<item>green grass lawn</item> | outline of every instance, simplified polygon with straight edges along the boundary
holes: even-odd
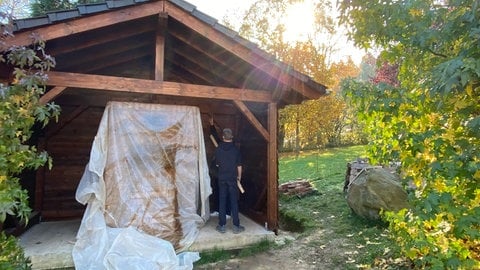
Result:
[[[293,154],[282,154],[279,159],[279,184],[298,179],[308,179],[318,192],[302,198],[294,196],[280,196],[279,200],[280,220],[281,225],[293,224],[306,235],[315,230],[324,229],[331,231],[329,238],[344,239],[350,245],[354,246],[357,254],[353,255],[356,264],[347,265],[339,256],[339,266],[343,269],[358,269],[358,265],[370,265],[375,261],[379,262],[388,260],[392,257],[397,256],[398,252],[392,240],[388,238],[387,225],[380,221],[370,221],[359,217],[351,211],[346,201],[343,189],[347,167],[347,163],[366,156],[365,146],[350,146],[352,147],[334,148],[317,151],[304,152],[297,156]],[[325,239],[325,243],[316,243],[319,245],[326,244],[329,239]],[[331,254],[332,257],[339,254]]]
[[[350,229],[351,218],[352,213],[346,202],[343,190],[347,165],[347,163],[353,161],[357,158],[365,156],[365,146],[350,146],[352,147],[334,148],[317,151],[306,152],[296,156],[292,154],[283,155],[279,160],[279,184],[298,179],[302,179],[309,180],[319,193],[302,198],[282,196],[279,197],[281,219],[285,219],[286,223],[294,221],[302,225],[301,230],[315,229],[322,225],[317,220],[333,216],[336,224],[332,224],[332,228],[342,233],[342,229],[346,234]],[[352,221],[358,222],[356,218]]]
[[[339,182],[343,182],[345,175],[347,163],[354,160],[359,157],[365,157],[365,146],[350,146],[352,147],[332,148],[315,151],[311,151],[302,153],[297,157],[292,153],[284,153],[280,154],[279,163],[279,184],[299,178],[308,179],[317,182],[325,182],[325,186],[335,186]]]

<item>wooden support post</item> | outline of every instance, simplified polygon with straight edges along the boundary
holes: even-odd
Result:
[[[267,186],[267,224],[268,228],[276,232],[277,232],[278,228],[278,165],[277,144],[278,112],[276,103],[269,103],[268,110],[268,126],[269,134],[267,160],[268,158]]]

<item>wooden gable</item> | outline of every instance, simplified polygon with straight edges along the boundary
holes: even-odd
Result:
[[[48,151],[54,161],[53,170],[39,169],[35,176],[25,180],[35,183],[35,189],[30,191],[34,208],[46,219],[77,218],[83,214],[83,207],[74,200],[75,191],[89,157],[89,151],[105,106],[108,101],[128,101],[198,106],[201,111],[205,134],[208,139],[208,118],[213,117],[218,127],[233,127],[245,160],[244,171],[246,194],[241,196],[241,211],[263,225],[266,221],[271,229],[278,229],[277,170],[277,109],[289,104],[297,104],[307,99],[315,99],[326,93],[325,87],[277,60],[231,30],[218,23],[215,19],[197,10],[193,5],[181,0],[166,0],[137,2],[125,0],[78,6],[75,10],[53,12],[44,17],[16,21],[15,36],[7,40],[7,45],[30,45],[32,33],[46,41],[46,52],[56,58],[57,65],[48,75],[48,91],[40,100],[45,103],[53,101],[61,106],[62,112],[58,123],[53,123],[38,133],[38,146]],[[209,159],[214,148],[210,141],[206,140],[207,154]],[[10,75],[3,72],[2,77],[7,79]]]

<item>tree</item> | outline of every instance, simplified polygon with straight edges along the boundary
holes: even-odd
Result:
[[[6,56],[2,61],[14,67],[13,78],[13,83],[9,85],[2,85],[0,89],[0,122],[1,126],[0,133],[0,186],[0,222],[4,221],[7,214],[16,215],[21,219],[26,220],[30,211],[27,201],[28,197],[26,191],[21,189],[17,175],[26,169],[36,169],[49,161],[47,153],[43,152],[39,153],[35,146],[27,145],[32,133],[32,128],[36,123],[47,124],[50,118],[58,116],[59,107],[53,104],[41,105],[38,98],[45,92],[44,83],[46,79],[44,72],[50,69],[54,64],[54,60],[44,53],[44,44],[36,40],[35,49],[20,47],[3,48],[3,52],[7,51]]]
[[[383,83],[396,87],[397,87],[401,84],[400,83],[398,79],[398,65],[396,64],[391,64],[387,62],[383,62],[379,68],[377,70],[375,76],[371,79],[372,83],[376,84]]]
[[[100,0],[77,0],[79,1],[71,0],[35,0],[30,4],[31,14],[33,17],[46,15],[49,12],[61,10],[66,10],[75,8],[79,4],[83,4],[100,3],[106,1]],[[12,0],[15,1],[17,0]]]
[[[68,0],[34,0],[32,4],[31,5],[31,14],[33,17],[42,16],[52,11],[65,10],[75,8],[73,7],[77,6]]]
[[[430,1],[424,0],[388,1],[343,1],[341,5],[342,21],[350,28],[350,35],[358,46],[365,48],[379,46],[384,50],[380,56],[384,61],[398,65],[398,85],[381,82],[374,84],[349,80],[343,85],[371,137],[370,155],[373,160],[380,163],[395,161],[401,162],[401,173],[413,189],[410,194],[411,208],[395,213],[385,213],[385,217],[405,255],[420,268],[445,269],[476,269],[480,268],[480,166],[480,66],[477,61],[480,57],[479,32],[480,18],[478,14],[479,2],[474,0]]]
[[[370,81],[375,75],[377,67],[376,66],[376,59],[371,53],[367,53],[362,59],[362,61],[360,64],[360,72],[357,78],[361,81]]]
[[[1,4],[0,5],[0,13],[3,13],[2,18],[12,17],[13,18],[24,18],[29,16],[29,12],[28,8],[30,4],[28,0],[2,0]]]
[[[302,123],[304,127],[307,138],[311,138],[308,142],[317,148],[323,146],[339,146],[341,142],[341,134],[343,130],[345,121],[345,103],[338,94],[333,93],[331,94],[320,98],[316,100],[312,100],[306,101],[304,105],[305,109],[302,119]]]
[[[41,95],[45,92],[45,84],[46,77],[44,72],[49,70],[55,63],[54,59],[47,55],[44,50],[44,43],[40,40],[34,40],[32,47],[5,47],[5,39],[9,38],[12,33],[8,33],[0,37],[0,51],[4,53],[0,55],[0,63],[7,67],[13,69],[11,84],[0,84],[0,225],[4,222],[7,215],[16,216],[26,224],[31,210],[28,205],[28,194],[20,185],[18,175],[26,169],[35,169],[47,163],[51,166],[51,161],[46,152],[39,152],[36,147],[28,143],[33,131],[32,127],[37,124],[46,125],[51,118],[56,118],[59,113],[59,107],[54,104],[41,104],[39,100]],[[15,238],[0,235],[1,246],[7,248],[1,250],[0,263],[3,269],[28,269],[28,264],[23,259],[23,253],[16,247]],[[6,24],[5,31],[12,29],[11,24]],[[11,22],[11,17],[7,17],[2,20]]]
[[[345,62],[331,63],[330,60],[335,49],[334,45],[327,42],[334,39],[335,30],[334,19],[331,15],[330,1],[317,1],[315,7],[315,27],[316,31],[304,41],[288,42],[284,41],[285,26],[281,20],[290,4],[300,1],[296,0],[276,0],[272,1],[260,0],[255,2],[245,14],[239,33],[250,40],[254,40],[264,49],[280,60],[287,63],[297,70],[312,77],[316,81],[335,89],[343,76],[357,76],[358,69],[351,59]],[[287,148],[293,149],[297,152],[303,148],[315,148],[322,147],[328,144],[336,144],[340,142],[340,136],[343,127],[342,120],[347,114],[341,109],[345,109],[345,103],[333,92],[331,97],[322,98],[299,105],[290,106],[280,111],[279,121],[282,135],[285,140]]]
[[[333,83],[330,86],[331,89],[336,92],[339,92],[339,85],[342,79],[349,78],[349,77],[353,78],[358,77],[360,73],[360,69],[355,64],[351,58],[350,57],[345,61],[341,61],[332,63],[330,67],[330,75],[331,73]]]

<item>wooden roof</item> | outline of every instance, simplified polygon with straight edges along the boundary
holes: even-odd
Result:
[[[14,26],[14,37],[7,39],[7,45],[30,45],[32,34],[38,35],[47,43],[46,52],[55,57],[57,64],[54,70],[49,73],[49,92],[43,97],[44,101],[52,100],[58,95],[74,95],[84,99],[92,97],[88,102],[95,102],[94,91],[108,91],[112,94],[157,94],[173,96],[184,96],[252,102],[275,102],[280,106],[299,103],[304,100],[317,98],[326,93],[326,88],[288,65],[279,61],[213,18],[197,10],[195,6],[183,0],[160,0],[144,1],[122,0],[96,4],[80,5],[76,9],[52,12],[43,17],[16,20]],[[66,89],[76,89],[76,91],[63,91]]]

